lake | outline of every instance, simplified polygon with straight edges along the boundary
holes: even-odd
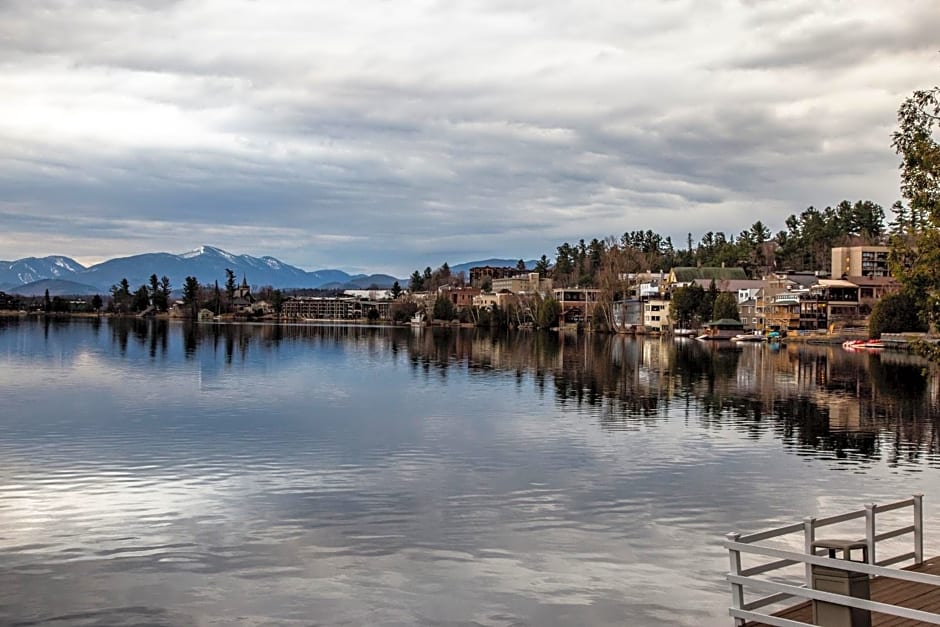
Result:
[[[854,354],[834,346],[718,346],[688,340],[349,326],[204,325],[132,320],[0,320],[0,623],[14,625],[497,625],[728,625],[727,554],[720,544],[727,531],[755,531],[817,514],[828,514],[924,492],[927,554],[938,552],[940,502],[940,382],[917,359],[900,353]]]

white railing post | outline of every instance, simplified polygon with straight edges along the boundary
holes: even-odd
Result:
[[[743,609],[744,603],[744,592],[742,584],[731,583],[732,609]],[[741,557],[740,553],[737,549],[729,548],[730,570],[730,574],[735,575],[740,575],[741,569]],[[727,540],[731,542],[738,542],[741,533],[733,532],[726,535]],[[745,626],[745,620],[740,618],[734,618],[735,626]]]
[[[915,564],[921,564],[923,560],[923,494],[913,494],[914,542],[914,560]]]
[[[876,537],[875,510],[876,506],[873,502],[865,505],[865,516],[866,538],[868,563],[874,565],[877,563],[875,550],[876,546],[875,535]]]
[[[815,517],[805,517],[803,521],[804,545],[805,553],[809,555],[815,555],[813,544],[815,541]],[[812,565],[808,563],[805,566],[805,584],[807,588],[812,588]]]

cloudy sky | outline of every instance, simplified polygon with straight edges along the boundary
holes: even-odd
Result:
[[[889,145],[899,102],[913,90],[940,83],[940,13],[935,0],[660,1],[446,0],[2,0],[0,15],[0,259],[61,253],[87,263],[121,255],[160,250],[179,252],[207,243],[240,253],[269,254],[308,269],[324,267],[405,273],[416,267],[484,258],[551,255],[558,243],[652,228],[684,242],[686,232],[739,231],[760,218],[778,230],[789,212],[865,197],[888,206],[898,197],[897,159]]]

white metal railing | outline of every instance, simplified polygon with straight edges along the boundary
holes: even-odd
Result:
[[[730,570],[726,577],[731,586],[731,605],[729,612],[737,625],[744,625],[746,620],[756,620],[764,624],[785,627],[806,626],[802,623],[756,611],[761,608],[795,598],[817,600],[940,625],[940,614],[928,612],[812,589],[812,567],[816,565],[940,587],[940,576],[931,575],[888,567],[908,560],[916,564],[923,563],[923,495],[915,494],[911,498],[884,505],[867,504],[863,509],[823,518],[807,517],[800,522],[748,535],[728,533],[724,545],[729,551]],[[866,544],[867,559],[865,563],[820,556],[813,548],[818,529],[864,518],[865,538],[858,541]],[[912,508],[913,524],[879,532],[876,522],[878,514],[905,508]],[[878,560],[876,551],[880,542],[907,535],[913,534],[913,551]],[[762,579],[757,576],[801,563],[805,565],[805,581],[802,585]],[[760,544],[765,541],[803,532],[804,552],[777,548]],[[748,568],[742,568],[742,553],[773,559]],[[770,594],[745,602],[745,588]]]

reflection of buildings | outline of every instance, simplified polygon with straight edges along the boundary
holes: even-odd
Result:
[[[465,370],[475,377],[528,375],[537,386],[552,390],[558,408],[577,407],[594,415],[608,428],[630,428],[677,420],[699,421],[708,428],[740,430],[754,437],[771,436],[803,451],[823,451],[827,455],[879,456],[889,461],[940,451],[936,421],[940,420],[940,377],[924,375],[922,360],[904,353],[852,354],[838,347],[802,345],[773,349],[762,345],[735,347],[684,339],[636,338],[620,335],[527,332],[495,333],[473,329],[428,328],[418,335],[407,329],[349,326],[200,324],[114,319],[105,326],[122,353],[164,359],[168,351],[181,351],[198,366],[204,386],[223,376],[228,365],[248,360],[254,351],[268,351],[282,343],[367,347],[368,354],[404,355],[416,370],[437,371],[444,377],[450,369]]]
[[[850,354],[838,347],[794,346],[774,350],[765,346],[729,347],[683,339],[648,339],[619,336],[527,333],[508,339],[477,332],[462,338],[460,332],[450,332],[435,339],[424,336],[412,349],[438,363],[467,362],[467,367],[533,373],[539,382],[550,376],[558,404],[592,408],[604,425],[626,427],[639,420],[651,424],[680,414],[716,427],[741,429],[758,436],[766,432],[799,449],[825,451],[829,454],[898,457],[899,451],[940,450],[930,408],[937,408],[940,384],[936,377],[927,380],[914,363],[883,363],[884,355]]]

